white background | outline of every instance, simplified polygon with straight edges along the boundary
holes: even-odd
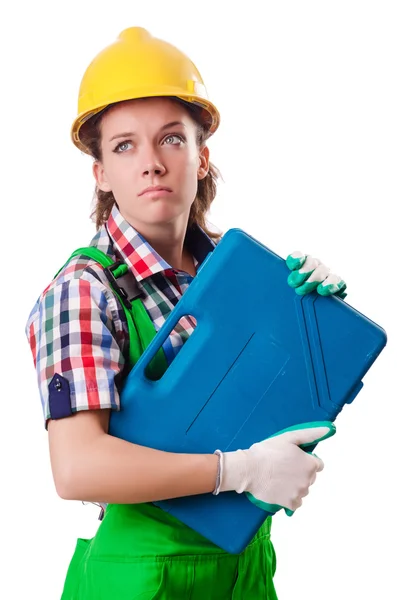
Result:
[[[348,303],[386,329],[389,344],[364,379],[364,389],[337,419],[338,434],[317,450],[327,464],[303,506],[291,519],[280,513],[274,521],[273,538],[278,557],[276,584],[280,600],[295,598],[305,600],[396,598],[395,571],[397,531],[394,488],[396,472],[396,275],[395,213],[397,182],[396,4],[392,1],[337,1],[219,2],[203,0],[196,2],[81,1],[77,2],[16,2],[3,8],[0,20],[1,68],[1,137],[2,265],[1,292],[2,336],[1,529],[2,559],[0,583],[0,598],[55,600],[60,597],[65,572],[77,538],[93,536],[98,525],[96,507],[58,499],[52,482],[47,444],[33,366],[23,327],[38,295],[74,249],[88,243],[95,231],[89,217],[93,186],[90,162],[69,141],[69,129],[76,112],[79,81],[90,60],[126,27],[138,25],[181,48],[197,63],[212,99],[221,112],[222,124],[210,144],[212,159],[224,177],[210,220],[224,231],[231,227],[242,227],[283,257],[297,249],[316,255],[348,281]]]

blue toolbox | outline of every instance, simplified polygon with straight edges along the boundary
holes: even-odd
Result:
[[[241,229],[229,229],[206,259],[189,287],[127,378],[121,396],[121,410],[111,414],[110,433],[131,442],[161,450],[182,453],[212,453],[217,449],[228,451],[247,448],[281,430],[302,423],[317,421],[334,421],[345,405],[353,401],[362,387],[362,379],[386,344],[386,334],[382,328],[337,297],[323,297],[314,292],[301,297],[286,283],[289,272],[284,260]],[[243,494],[228,492],[216,496],[208,494],[163,501],[155,503],[229,553],[239,553],[245,548],[269,514],[257,507]],[[191,314],[197,321],[197,327],[161,378],[154,382],[145,376],[145,368],[181,318]]]

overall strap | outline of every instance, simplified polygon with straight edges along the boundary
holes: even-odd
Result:
[[[90,258],[101,265],[114,293],[119,300],[124,310],[127,322],[129,335],[129,357],[130,367],[134,366],[144,351],[148,346],[156,334],[156,330],[140,298],[141,292],[134,276],[126,264],[119,260],[115,262],[107,255],[96,247],[84,247],[75,250],[54,277],[55,278],[71,259],[77,256],[82,256]],[[168,366],[162,346],[149,364],[149,373],[155,380],[164,373]]]

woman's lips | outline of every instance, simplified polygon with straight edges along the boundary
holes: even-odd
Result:
[[[165,186],[149,186],[143,190],[139,195],[140,196],[145,196],[153,198],[165,196],[173,191],[169,188]]]
[[[163,189],[152,190],[148,190],[148,191],[142,193],[141,196],[152,198],[160,198],[168,195],[172,192],[171,191],[163,188]]]

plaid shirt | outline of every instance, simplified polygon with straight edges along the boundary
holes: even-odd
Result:
[[[72,259],[60,272],[40,296],[30,314],[26,327],[26,333],[31,349],[36,370],[45,422],[52,417],[51,411],[50,390],[57,376],[66,381],[68,389],[70,414],[82,410],[109,408],[119,410],[120,405],[118,389],[119,377],[127,363],[129,338],[127,324],[123,308],[111,288],[102,266],[90,259],[77,256]],[[114,260],[121,258],[131,270],[143,292],[142,301],[156,329],[160,328],[191,282],[192,276],[183,271],[174,270],[121,215],[115,205],[109,218],[93,238],[90,245],[103,251]],[[162,347],[169,365],[196,326],[195,319],[183,316]],[[194,259],[195,266],[200,265],[215,245],[200,227],[194,227],[187,232],[186,245]]]

